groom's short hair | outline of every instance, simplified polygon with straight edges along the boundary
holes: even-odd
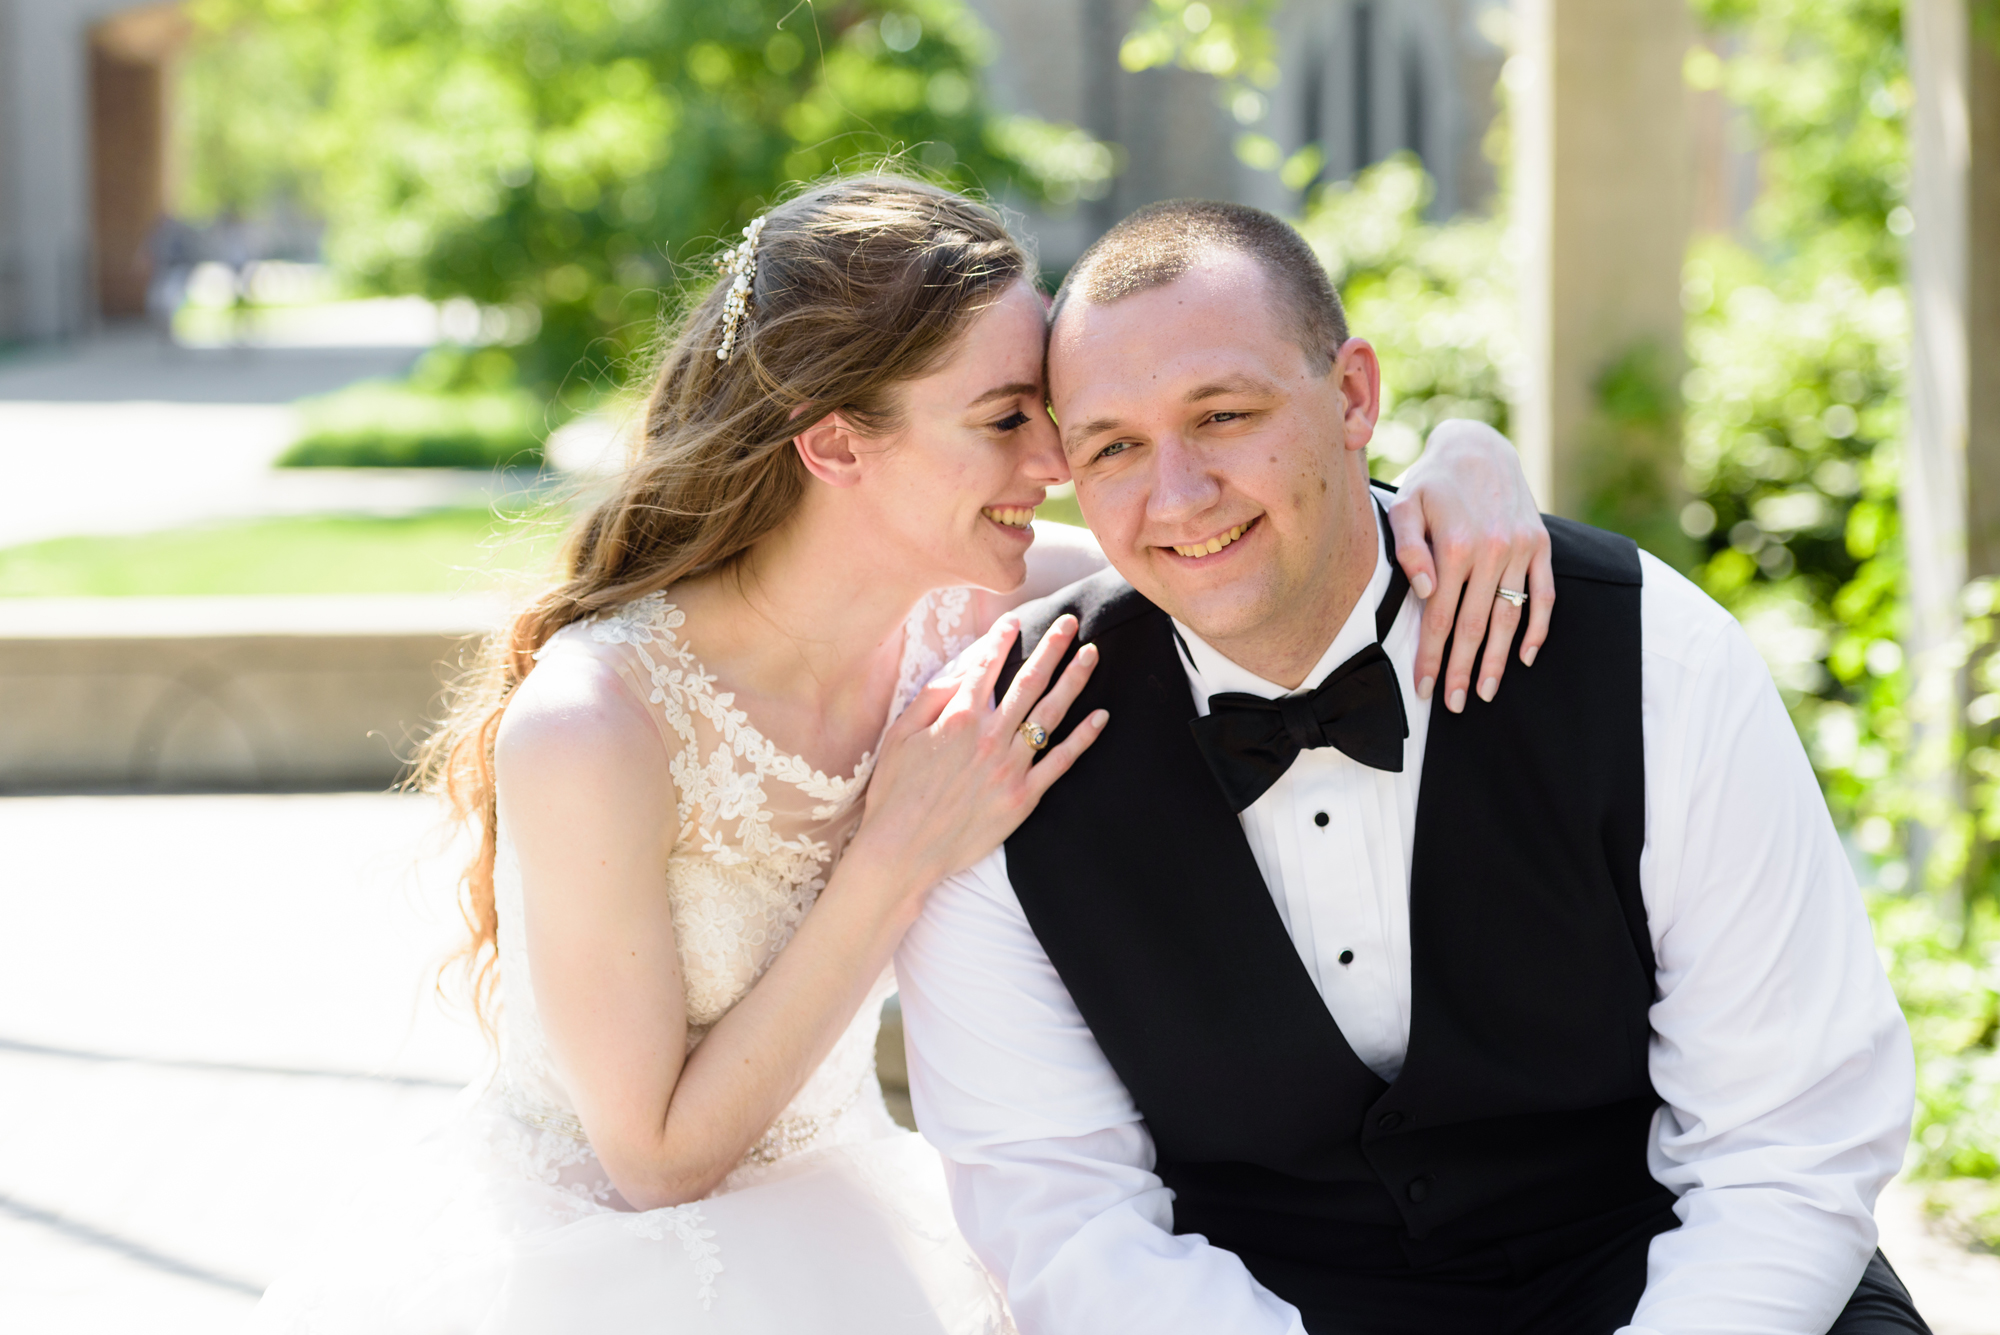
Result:
[[[1331,362],[1349,336],[1342,304],[1323,266],[1300,234],[1284,220],[1252,206],[1205,200],[1171,200],[1141,208],[1110,229],[1083,253],[1064,278],[1050,310],[1051,326],[1071,299],[1101,305],[1173,282],[1189,271],[1204,254],[1228,250],[1247,255],[1259,264],[1291,315],[1296,340],[1309,356]]]

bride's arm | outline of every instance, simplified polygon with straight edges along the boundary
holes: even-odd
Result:
[[[1432,429],[1421,456],[1399,478],[1400,492],[1388,509],[1400,562],[1426,606],[1416,664],[1419,697],[1428,700],[1442,668],[1447,708],[1460,712],[1472,682],[1474,656],[1486,642],[1477,685],[1482,698],[1492,699],[1506,670],[1507,650],[1523,613],[1496,595],[1501,586],[1530,594],[1528,625],[1520,640],[1520,660],[1529,666],[1545,638],[1555,597],[1547,533],[1517,454],[1505,437],[1483,422],[1449,418]],[[1051,521],[1036,523],[1025,584],[1007,593],[982,592],[972,607],[975,631],[982,632],[1006,612],[1101,570],[1109,563],[1089,531]],[[1443,664],[1444,645],[1455,635],[1449,667]]]
[[[690,1056],[682,976],[664,880],[676,804],[668,757],[644,708],[602,663],[553,657],[528,676],[509,705],[495,749],[500,812],[519,857],[534,995],[558,1074],[611,1181],[630,1204],[643,1210],[702,1198],[722,1180],[792,1099],[856,1013],[933,884],[996,848],[1102,728],[1101,712],[1035,764],[1016,732],[1074,631],[1073,622],[1046,640],[997,707],[991,692],[1012,631],[988,637],[984,672],[928,689],[891,729],[870,786],[863,824],[789,945]],[[1087,647],[1033,713],[1052,732],[1096,660]]]
[[[1398,478],[1399,494],[1388,510],[1399,559],[1419,597],[1426,599],[1415,669],[1419,698],[1429,699],[1438,676],[1447,638],[1452,638],[1452,657],[1443,670],[1446,708],[1459,713],[1473,684],[1473,659],[1480,656],[1476,692],[1489,702],[1497,692],[1523,611],[1497,595],[1501,587],[1530,595],[1530,604],[1519,650],[1520,662],[1530,667],[1546,635],[1555,598],[1548,534],[1516,451],[1496,429],[1477,421],[1450,418],[1433,428],[1422,455]]]

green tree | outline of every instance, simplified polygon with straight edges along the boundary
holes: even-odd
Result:
[[[220,197],[222,173],[270,162],[273,137],[304,170],[272,171],[328,219],[328,255],[352,281],[372,290],[461,298],[519,313],[534,332],[520,353],[526,378],[580,398],[612,383],[653,336],[685,264],[711,252],[791,184],[891,153],[943,181],[1062,203],[1110,175],[1112,153],[1073,128],[992,114],[978,86],[991,41],[958,0],[845,0],[816,4],[768,0],[198,0],[196,12],[221,55],[196,66],[200,103],[252,116],[267,108],[286,133],[216,137],[223,150],[194,172],[204,191]],[[256,100],[275,79],[298,93],[274,102]]]
[[[1912,95],[1903,48],[1899,0],[1697,0],[1697,8],[1733,54],[1698,49],[1687,62],[1690,83],[1720,90],[1748,111],[1760,143],[1764,190],[1753,213],[1750,245],[1711,240],[1690,256],[1684,293],[1690,314],[1686,468],[1700,501],[1688,508],[1687,527],[1705,543],[1702,583],[1743,619],[1778,672],[1834,807],[1862,851],[1877,858],[1876,929],[1918,1050],[1918,1097],[1913,1165],[1933,1197],[1989,1242],[2000,1242],[2000,1124],[1993,1095],[2000,1087],[2000,666],[1994,585],[1978,580],[1965,591],[1967,672],[1975,697],[1960,730],[1967,810],[1940,813],[1926,790],[1903,782],[1910,741],[1905,705],[1910,685],[1899,646],[1905,588],[1897,509],[1898,461],[1907,426],[1908,299],[1902,285]],[[1913,883],[1899,853],[1899,826],[1915,813],[1942,833],[1925,866],[1929,884]]]
[[[1710,40],[1687,56],[1686,79],[1697,89],[1718,89],[1746,112],[1758,145],[1762,189],[1745,239],[1707,238],[1693,247],[1684,276],[1683,303],[1689,313],[1684,450],[1687,483],[1697,499],[1683,514],[1683,526],[1701,548],[1700,581],[1750,625],[1788,692],[1838,810],[1859,821],[1891,791],[1879,783],[1902,742],[1900,655],[1895,650],[1902,582],[1896,511],[1897,451],[1906,423],[1907,302],[1901,287],[1909,151],[1906,118],[1912,97],[1902,48],[1900,0],[1696,0]]]
[[[1402,154],[1359,173],[1351,182],[1336,183],[1315,191],[1299,227],[1341,292],[1351,330],[1376,346],[1383,368],[1385,405],[1372,452],[1375,471],[1390,477],[1414,459],[1430,429],[1447,417],[1476,418],[1507,432],[1513,378],[1519,374],[1518,294],[1504,242],[1504,220],[1466,216],[1439,224],[1423,220],[1434,187],[1413,155]]]
[[[1773,261],[1798,261],[1816,273],[1836,268],[1870,287],[1899,282],[1903,273],[1901,237],[1909,232],[1907,209],[1900,212],[1910,176],[1906,117],[1913,98],[1902,46],[1902,0],[1694,0],[1695,12],[1711,33],[1734,49],[1726,60],[1711,49],[1697,49],[1687,60],[1688,81],[1698,88],[1717,88],[1748,111],[1755,125],[1762,187],[1752,218],[1753,229]]]

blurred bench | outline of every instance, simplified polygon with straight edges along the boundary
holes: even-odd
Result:
[[[293,597],[40,599],[0,599],[0,791],[371,789],[396,780],[428,721],[437,718],[450,673],[503,616],[498,604],[430,595]]]

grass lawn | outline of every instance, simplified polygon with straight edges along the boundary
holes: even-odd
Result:
[[[535,511],[497,518],[484,507],[466,507],[402,517],[322,516],[230,522],[126,537],[67,537],[0,550],[0,597],[226,595],[394,593],[455,593],[505,587],[518,577],[547,568],[560,539],[562,515]]]
[[[264,519],[213,524],[132,536],[59,538],[0,550],[0,597],[452,593],[510,589],[551,569],[566,518],[560,509],[525,510],[498,517],[484,507],[465,507],[396,518],[344,515]],[[1073,496],[1066,487],[1053,492],[1037,512],[1042,521],[1081,523]]]
[[[1075,498],[1073,485],[1064,484],[1051,490],[1036,511],[1037,521],[1053,521],[1081,527],[1085,525]]]

